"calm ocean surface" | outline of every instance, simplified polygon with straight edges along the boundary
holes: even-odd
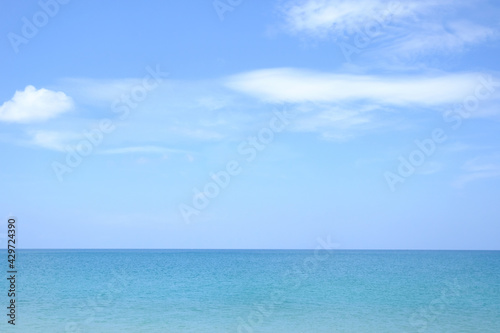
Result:
[[[500,251],[359,251],[337,250],[318,252],[302,250],[20,250],[17,259],[17,316],[15,328],[7,324],[8,282],[5,278],[0,285],[0,298],[3,311],[0,332],[276,332],[491,332],[500,333]],[[3,273],[7,271],[5,262],[2,266]],[[7,262],[5,250],[0,252]]]

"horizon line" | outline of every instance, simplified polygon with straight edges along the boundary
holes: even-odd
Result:
[[[500,251],[500,249],[413,249],[391,248],[351,248],[339,249],[335,248],[327,249],[301,248],[18,248],[15,250],[199,250],[203,251],[208,250],[219,250],[260,251],[289,251],[298,250],[311,251],[315,250],[332,251]],[[6,251],[8,249],[2,249]]]

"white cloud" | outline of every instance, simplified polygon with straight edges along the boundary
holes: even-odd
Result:
[[[57,92],[42,88],[37,90],[34,86],[28,85],[24,91],[16,91],[12,99],[4,103],[0,107],[0,121],[9,122],[25,123],[48,120],[70,110],[73,106],[73,102],[71,98],[61,91]]]
[[[305,1],[291,1],[283,10],[287,27],[292,33],[306,33],[320,37],[328,34],[341,35],[352,32],[368,22],[377,21],[383,22],[412,16],[418,10],[427,6],[425,2],[419,1],[408,2],[404,4],[395,1],[369,0],[350,1],[342,0],[309,0]]]
[[[399,77],[337,74],[322,73],[288,68],[277,68],[252,71],[231,77],[226,81],[227,86],[233,89],[253,96],[269,102],[289,102],[293,103],[302,102],[353,102],[367,101],[391,105],[437,105],[460,102],[464,98],[473,92],[478,83],[479,73],[447,74],[428,76],[397,76]]]
[[[487,22],[457,21],[454,16],[455,11],[462,10],[472,12],[480,6],[461,1],[439,0],[426,1],[422,0],[397,1],[381,0],[361,0],[357,1],[343,0],[307,0],[303,1],[291,1],[282,8],[285,24],[285,29],[288,33],[316,38],[332,38],[347,44],[359,50],[365,48],[367,44],[378,43],[377,47],[370,45],[370,52],[375,52],[377,57],[398,57],[405,58],[437,52],[447,53],[461,51],[467,46],[483,42],[498,35],[496,30],[487,26]]]

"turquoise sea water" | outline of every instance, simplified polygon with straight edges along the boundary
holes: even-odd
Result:
[[[21,250],[17,258],[17,316],[15,328],[7,324],[8,286],[7,278],[0,285],[0,300],[3,311],[0,332],[292,332],[500,332],[500,251],[355,251],[337,250],[318,252],[301,250]],[[6,263],[1,266],[5,274],[7,255],[2,251]]]

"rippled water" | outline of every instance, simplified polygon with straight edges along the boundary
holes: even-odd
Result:
[[[7,325],[8,283],[6,279],[0,284],[0,299],[5,313],[0,324],[0,332],[264,332],[500,332],[500,251],[345,251],[336,250],[319,252],[296,250],[275,251],[271,250],[25,250],[18,253],[17,300],[17,317],[15,329]]]

